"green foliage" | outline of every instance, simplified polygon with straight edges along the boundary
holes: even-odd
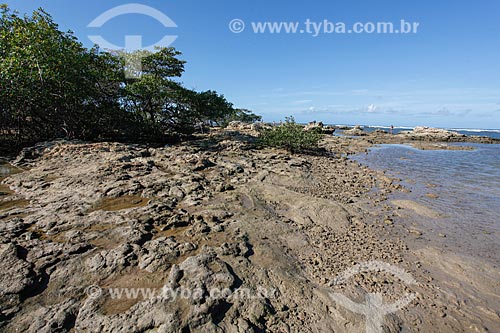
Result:
[[[85,138],[95,131],[92,113],[118,107],[115,97],[119,87],[118,74],[121,69],[116,60],[105,55],[101,56],[97,49],[87,50],[78,42],[71,32],[61,32],[48,14],[41,9],[34,11],[32,17],[21,17],[4,7],[0,21],[0,113],[3,126],[10,125],[9,130],[13,131],[19,140],[41,139],[59,136],[80,137]]]
[[[251,112],[250,110],[246,109],[235,109],[233,113],[230,116],[229,122],[230,121],[240,121],[246,123],[251,123],[258,122],[262,121],[262,117]]]
[[[279,126],[275,126],[269,129],[263,129],[259,139],[260,143],[266,146],[285,148],[293,152],[309,150],[316,148],[323,135],[315,131],[304,131],[304,127],[296,123],[293,117],[287,117],[284,123],[280,124]]]
[[[172,129],[171,122],[175,122],[172,118],[179,106],[176,102],[179,91],[183,89],[180,84],[174,81],[173,78],[182,76],[184,62],[175,58],[181,53],[171,48],[166,48],[154,53],[143,51],[138,51],[122,57],[126,72],[129,74],[133,70],[135,75],[126,77],[124,84],[123,95],[124,108],[128,112],[137,114],[145,124],[149,126],[152,131],[158,133],[167,132]],[[135,64],[134,67],[140,66],[132,69],[128,67],[130,59],[135,57],[140,60],[140,64]]]
[[[222,126],[226,126],[231,116],[234,112],[233,104],[227,101],[223,95],[220,95],[215,91],[208,90],[208,91],[197,93],[194,99],[195,102],[194,107],[195,112],[198,116],[197,120],[202,123],[215,124]]]
[[[42,9],[34,11],[31,16],[19,16],[17,12],[11,12],[6,5],[0,5],[0,129],[1,139],[12,138],[19,144],[60,137],[96,140],[111,139],[134,141],[166,141],[178,135],[190,134],[198,128],[212,124],[224,125],[233,120],[251,121],[259,118],[246,110],[235,110],[223,95],[211,90],[198,92],[185,88],[177,80],[183,74],[185,61],[179,59],[181,53],[173,48],[159,48],[155,52],[139,51],[130,53],[120,52],[107,53],[96,48],[86,49],[71,32],[62,32],[49,14]]]
[[[199,125],[225,122],[226,118],[234,112],[233,105],[215,91],[197,92],[185,88],[173,79],[180,76],[183,71],[184,61],[176,59],[181,53],[172,48],[165,48],[153,53],[142,51],[121,56],[125,63],[130,63],[130,59],[142,58],[140,64],[135,63],[133,75],[126,80],[124,91],[127,110],[142,115],[143,119],[160,132],[165,133],[177,132],[187,134],[192,133]],[[128,68],[129,73],[132,68]]]

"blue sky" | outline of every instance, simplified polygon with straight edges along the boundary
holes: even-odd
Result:
[[[153,44],[166,35],[178,36],[172,45],[183,52],[183,59],[187,60],[186,73],[181,79],[187,87],[199,90],[214,89],[222,93],[238,107],[248,108],[264,116],[265,121],[276,121],[293,114],[300,123],[314,120],[337,124],[360,124],[408,126],[423,125],[445,127],[500,128],[500,1],[496,0],[433,0],[406,1],[398,0],[303,1],[263,0],[241,1],[228,0],[206,1],[195,0],[119,1],[17,0],[7,2],[11,8],[25,13],[41,6],[50,13],[63,30],[71,29],[86,46],[93,46],[88,35],[99,35],[117,45],[124,45],[124,35],[142,35],[144,45]],[[316,37],[309,34],[254,34],[250,22],[282,21],[303,23],[308,19],[315,21],[345,22],[349,26],[357,22],[393,22],[398,25],[401,20],[420,23],[417,34],[322,34]],[[88,24],[107,9],[130,3],[140,3],[160,10],[176,23],[176,28],[166,28],[157,21],[145,15],[131,14],[114,18],[100,28],[88,28]],[[232,33],[227,26],[235,17],[246,22],[246,30],[238,34]]]

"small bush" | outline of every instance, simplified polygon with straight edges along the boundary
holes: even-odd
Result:
[[[296,123],[293,117],[287,117],[285,123],[269,129],[264,129],[261,131],[259,140],[262,145],[267,146],[285,148],[292,152],[316,149],[322,137],[322,134],[317,131],[304,131],[304,127]]]

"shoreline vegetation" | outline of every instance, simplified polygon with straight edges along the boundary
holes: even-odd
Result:
[[[169,47],[149,54],[132,54],[142,59],[140,73],[127,67],[125,55],[84,49],[71,33],[62,33],[43,9],[23,18],[2,6],[0,53],[0,104],[2,156],[10,151],[9,164],[0,165],[0,331],[7,332],[348,332],[365,330],[365,317],[350,311],[331,296],[339,292],[353,302],[364,303],[366,294],[382,294],[385,303],[392,304],[410,292],[415,297],[408,305],[383,317],[384,332],[499,332],[498,266],[444,247],[414,225],[413,213],[430,220],[440,218],[429,208],[414,201],[393,199],[406,190],[398,181],[346,158],[380,144],[411,144],[420,149],[469,149],[452,143],[466,142],[499,144],[500,140],[423,127],[393,135],[383,131],[366,132],[360,127],[340,129],[314,122],[302,126],[290,118],[281,124],[265,124],[252,111],[236,108],[216,91],[197,92],[184,88],[178,80],[185,67],[178,51]],[[337,278],[363,262],[385,263],[406,271],[416,282],[409,285],[401,278],[382,270],[357,272],[341,284]],[[170,290],[181,298],[173,299],[155,291]]]
[[[171,47],[158,49],[154,52],[138,51],[127,53],[123,51],[107,52],[96,47],[86,49],[71,32],[62,32],[50,15],[41,8],[31,14],[22,16],[5,5],[0,6],[0,154],[16,154],[16,150],[44,141],[60,138],[98,142],[109,141],[132,143],[145,143],[158,146],[190,139],[194,133],[204,133],[214,126],[224,127],[233,121],[252,123],[261,121],[262,117],[245,109],[237,108],[220,93],[210,90],[200,92],[185,88],[180,80],[184,71],[185,61],[181,59],[181,52]],[[302,141],[308,146],[318,141],[314,133],[303,134],[292,119],[285,121],[286,132],[296,131],[287,138],[295,140],[294,147],[287,143],[289,149],[303,149]],[[271,131],[262,137],[264,143],[277,145],[276,137],[271,139],[276,132]],[[360,128],[350,129],[352,135],[365,134]],[[445,139],[443,133],[435,133]],[[424,137],[430,133],[421,133]]]
[[[189,138],[194,132],[203,132],[205,128],[213,125],[224,126],[234,120],[253,122],[261,118],[248,110],[235,108],[222,94],[212,90],[199,92],[187,88],[179,81],[184,71],[185,62],[180,58],[182,53],[172,47],[156,49],[155,53],[141,50],[129,53],[121,51],[109,52],[100,49],[96,46],[90,49],[85,48],[71,32],[62,32],[49,14],[42,9],[34,11],[31,15],[22,16],[5,5],[0,6],[0,149],[9,151],[43,141],[60,138],[94,141],[115,141],[163,145]]]

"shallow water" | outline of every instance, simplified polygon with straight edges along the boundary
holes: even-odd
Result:
[[[14,200],[2,200],[9,197],[13,194],[13,193],[7,185],[2,184],[2,180],[10,175],[17,173],[22,172],[22,170],[13,166],[2,160],[0,160],[0,212],[5,211],[16,208],[24,208],[29,204],[29,200],[20,199]],[[12,216],[20,216],[19,214]]]
[[[8,163],[1,160],[0,161],[0,180],[12,174],[21,172],[21,170],[20,169],[15,167]]]
[[[441,213],[443,217],[428,224],[436,232],[441,232],[454,235],[456,241],[460,240],[460,247],[464,247],[475,254],[482,253],[497,260],[500,248],[500,145],[472,144],[456,144],[461,145],[473,146],[475,150],[420,150],[404,145],[382,145],[372,149],[366,154],[355,155],[353,159],[374,169],[386,170],[388,175],[402,179],[402,184],[411,189],[411,193],[406,194],[396,193],[396,197],[417,201]]]
[[[102,210],[109,211],[116,211],[125,209],[141,207],[146,206],[150,199],[132,195],[126,195],[121,197],[115,198],[104,198],[99,201],[91,210],[92,211]]]

